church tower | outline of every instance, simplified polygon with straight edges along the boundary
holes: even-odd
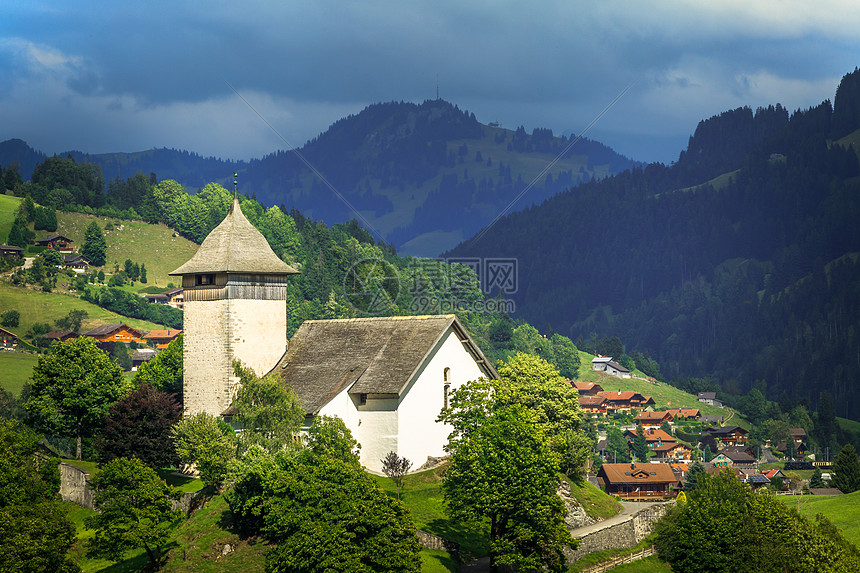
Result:
[[[260,375],[267,373],[284,354],[287,343],[286,284],[288,276],[299,273],[277,257],[262,234],[251,224],[241,211],[238,200],[234,199],[232,206],[226,217],[206,238],[194,256],[169,275],[181,276],[184,293],[184,371],[183,396],[186,416],[204,412],[217,416],[222,414],[231,404],[237,379],[233,374],[232,361],[237,358]]]

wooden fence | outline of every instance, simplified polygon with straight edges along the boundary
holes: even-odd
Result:
[[[625,555],[616,557],[579,572],[582,573],[602,573],[611,570],[620,565],[638,560],[656,554],[656,550],[653,545],[639,551]]]

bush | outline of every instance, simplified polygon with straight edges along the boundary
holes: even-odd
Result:
[[[11,309],[4,312],[0,316],[0,326],[13,328],[19,325],[20,316],[20,312],[13,309]]]

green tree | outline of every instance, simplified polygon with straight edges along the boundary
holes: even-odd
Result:
[[[240,434],[240,449],[243,450],[252,444],[257,444],[272,452],[282,449],[293,442],[304,421],[305,414],[292,389],[284,385],[283,381],[276,373],[259,378],[250,368],[243,367],[237,360],[234,364],[234,373],[242,380],[233,402],[236,411],[235,420],[243,430]]]
[[[578,349],[570,339],[564,336],[557,334],[553,334],[550,338],[553,348],[554,360],[553,362],[558,369],[560,374],[569,379],[577,379],[579,376],[579,369],[581,365],[581,360]]]
[[[845,494],[851,493],[860,489],[860,461],[853,445],[849,443],[845,445],[834,463],[834,474],[831,480],[831,485],[837,488]]]
[[[358,466],[360,446],[342,420],[335,416],[324,416],[316,415],[308,431],[306,444],[308,449],[318,455],[325,455]]]
[[[171,500],[179,499],[180,494],[161,479],[156,472],[137,459],[118,458],[105,465],[100,472],[93,477],[92,484],[95,491],[94,504],[99,513],[86,519],[87,527],[96,531],[89,545],[89,555],[120,562],[129,551],[142,547],[146,552],[152,569],[160,568],[163,556],[163,548],[169,539],[171,526],[181,518],[181,511],[172,509]]]
[[[255,511],[263,517],[262,533],[272,545],[266,556],[266,572],[271,573],[302,571],[312,573],[345,572],[417,573],[420,569],[419,545],[410,515],[401,504],[384,493],[372,478],[357,465],[307,450],[296,455],[279,454],[275,470],[263,474]]]
[[[535,412],[538,422],[542,426],[551,448],[557,453],[563,470],[572,477],[581,476],[590,453],[592,444],[582,429],[582,411],[579,405],[577,392],[555,367],[540,357],[522,353],[518,353],[506,362],[499,365],[498,372],[502,381],[512,392],[512,398]]]
[[[71,310],[65,317],[55,320],[55,326],[59,329],[66,330],[70,330],[75,332],[79,332],[83,321],[88,317],[88,312],[85,310]]]
[[[822,475],[820,468],[816,467],[810,479],[809,488],[822,488],[826,487]]]
[[[80,570],[66,554],[76,540],[75,526],[67,517],[65,508],[58,503],[60,480],[56,460],[41,460],[36,455],[39,448],[39,436],[16,422],[0,419],[0,570],[7,571],[72,573]]]
[[[202,412],[192,416],[184,418],[172,428],[172,433],[177,455],[182,463],[195,465],[200,474],[201,480],[207,485],[219,486],[228,476],[230,465],[236,455],[236,437],[231,427],[222,423],[212,415]]]
[[[636,460],[642,463],[647,462],[649,450],[644,430],[641,425],[637,425],[635,435],[632,446],[633,455],[635,456]]]
[[[3,312],[0,316],[0,326],[8,328],[13,328],[19,325],[20,316],[20,312],[14,309],[10,309]]]
[[[92,221],[85,230],[85,239],[81,250],[81,254],[90,260],[93,265],[101,267],[106,263],[106,256],[107,244],[102,230],[96,221]]]
[[[846,572],[860,570],[860,552],[843,538],[835,528],[820,516],[814,521],[806,519],[771,495],[757,493],[738,481],[733,473],[727,471],[714,476],[703,473],[698,476],[695,489],[689,493],[688,501],[672,509],[657,523],[655,544],[662,559],[670,563],[673,570],[695,573],[738,573],[757,570],[803,572]]]
[[[550,447],[535,413],[518,403],[503,403],[493,407],[481,421],[457,415],[461,408],[472,409],[469,398],[471,381],[452,394],[450,410],[443,410],[442,420],[453,425],[455,429],[448,447],[451,454],[451,464],[445,474],[442,488],[446,506],[452,518],[471,523],[490,522],[490,570],[494,572],[503,566],[526,569],[563,570],[565,561],[561,548],[575,544],[564,526],[565,507],[556,493],[559,482],[557,457]]]
[[[147,282],[147,272],[144,263],[140,263],[140,282],[146,284]]]
[[[395,451],[390,451],[382,461],[382,470],[385,475],[393,480],[397,489],[397,499],[400,500],[401,490],[406,475],[412,466],[412,462],[404,457],[400,457]]]
[[[177,394],[181,400],[183,384],[183,336],[181,333],[177,338],[170,342],[166,349],[147,362],[140,365],[135,378],[135,384],[141,386],[145,384],[172,394]]]
[[[111,407],[96,442],[99,462],[104,462],[123,457],[136,457],[154,469],[169,467],[178,463],[171,431],[173,426],[181,419],[182,408],[173,396],[147,385],[142,385]]]
[[[33,416],[39,428],[56,435],[76,438],[76,458],[81,460],[81,445],[83,437],[92,435],[99,428],[108,409],[130,389],[122,374],[122,369],[97,347],[94,338],[80,337],[64,343],[53,345],[48,353],[40,357],[33,370],[30,395],[25,407]]]
[[[613,425],[607,429],[607,446],[608,460],[613,463],[624,463],[630,461],[630,446],[622,431],[617,426]]]

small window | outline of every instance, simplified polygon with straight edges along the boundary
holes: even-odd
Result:
[[[359,395],[359,405],[366,405],[367,401],[367,395],[366,393],[362,393],[360,394]]]
[[[450,382],[450,368],[446,367],[443,371],[443,407],[448,409],[449,405],[449,396],[451,383]]]
[[[196,276],[196,285],[215,285],[215,274],[201,274]]]

